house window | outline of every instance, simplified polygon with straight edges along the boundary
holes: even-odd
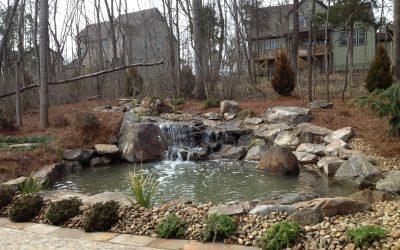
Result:
[[[103,50],[106,50],[108,47],[108,43],[106,39],[102,40],[102,46]]]
[[[306,16],[299,16],[299,27],[307,27],[307,20]]]
[[[354,29],[353,32],[353,45],[365,45],[366,43],[366,30],[364,29]],[[339,46],[347,46],[347,35],[345,31],[340,31],[339,36]]]
[[[272,40],[271,43],[271,50],[276,49],[278,48],[278,44],[277,40]]]

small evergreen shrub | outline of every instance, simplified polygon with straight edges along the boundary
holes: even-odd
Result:
[[[282,96],[289,96],[294,89],[295,87],[295,74],[291,68],[290,63],[285,52],[281,52],[276,59],[274,69],[275,67],[273,78],[271,82],[273,88],[275,92]]]
[[[5,186],[0,186],[0,209],[8,205],[12,202],[12,200],[15,194],[15,191],[9,187]]]
[[[291,247],[296,241],[300,233],[301,229],[299,224],[295,222],[283,221],[285,222],[278,223],[274,225],[266,231],[262,237],[258,242],[258,246],[265,250],[279,250],[284,248]]]
[[[232,218],[230,216],[223,214],[214,213],[209,215],[206,221],[206,227],[203,231],[202,233],[202,237],[203,241],[220,241],[227,238],[233,233],[236,231],[236,225]]]
[[[157,225],[156,230],[157,233],[159,237],[164,238],[183,238],[185,234],[186,226],[187,228],[187,223],[182,219],[175,214],[171,214],[166,217]]]
[[[145,177],[142,170],[137,170],[135,166],[133,172],[129,173],[129,177],[128,178],[130,189],[137,203],[146,208],[148,208],[151,206],[151,202],[155,195],[157,191],[158,187],[158,183],[156,179],[150,174]]]
[[[347,235],[350,240],[351,241],[358,247],[367,246],[367,247],[375,241],[379,240],[386,237],[388,233],[387,229],[381,228],[373,225],[370,225],[366,226],[362,226],[358,228],[349,230],[347,231]]]
[[[95,130],[99,128],[100,127],[100,123],[95,113],[91,112],[86,112],[84,113],[79,112],[75,113],[75,118],[76,126],[81,129],[86,130]]]
[[[82,203],[80,199],[79,199],[75,197],[71,198],[55,202],[50,204],[50,206],[46,213],[46,217],[50,222],[51,224],[56,225],[63,225],[65,222],[79,214],[80,210],[81,209],[79,209]]]
[[[21,183],[20,184],[19,183],[18,190],[24,194],[31,194],[40,192],[45,186],[41,181],[36,178],[32,176],[30,176]]]
[[[400,136],[400,82],[397,82],[387,89],[385,90],[381,89],[377,89],[373,91],[370,95],[366,96],[361,96],[354,99],[356,105],[362,107],[366,107],[370,108],[373,112],[377,113],[381,117],[385,117],[385,116],[389,118],[389,124],[391,127],[389,134],[394,137]]]
[[[30,221],[39,214],[44,204],[43,198],[41,196],[37,195],[23,195],[14,201],[11,205],[9,209],[9,214],[8,214],[11,220],[17,222],[25,222]]]
[[[393,80],[390,69],[391,65],[390,59],[383,45],[379,45],[375,58],[371,64],[366,78],[366,83],[365,87],[370,93],[377,89],[385,89],[389,88],[392,84]]]
[[[220,106],[220,102],[222,102],[218,99],[210,98],[211,99],[207,99],[203,101],[203,107],[207,109],[210,108],[215,108]]]
[[[109,201],[105,203],[98,203],[94,204],[84,220],[83,225],[85,232],[104,231],[108,231],[118,220],[118,214],[119,204],[114,201]]]

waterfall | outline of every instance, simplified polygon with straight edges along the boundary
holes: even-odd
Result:
[[[159,125],[162,135],[167,139],[168,145],[168,149],[165,156],[165,160],[187,160],[188,152],[192,149],[196,147],[196,145],[193,133],[193,125],[186,123],[179,123],[167,122],[165,123],[160,123]]]

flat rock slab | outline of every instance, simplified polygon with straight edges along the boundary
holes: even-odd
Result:
[[[64,150],[63,155],[63,159],[69,161],[77,161],[85,163],[89,163],[90,160],[93,156],[95,152],[95,150],[89,149],[77,149],[75,150]]]
[[[278,106],[271,108],[267,109],[266,114],[266,121],[270,122],[271,123],[285,123],[290,125],[294,125],[294,126],[301,123],[310,121],[312,118],[310,109],[292,106]]]
[[[238,205],[225,205],[210,207],[209,211],[208,209],[208,214],[216,213],[230,215],[234,215],[243,214],[244,212],[243,206],[240,204],[236,204]]]
[[[145,246],[147,245],[154,240],[154,238],[145,236],[141,236],[125,234],[121,234],[108,241],[110,242],[120,244],[124,244],[141,246]]]
[[[251,215],[259,215],[263,216],[268,215],[274,212],[281,212],[291,214],[297,211],[296,207],[292,205],[259,205],[257,206],[248,213]]]
[[[45,200],[48,199],[54,202],[62,200],[67,199],[74,197],[77,197],[78,199],[85,200],[89,198],[89,196],[81,193],[73,192],[75,191],[63,190],[55,190],[51,191],[43,191],[39,193]]]
[[[57,230],[61,229],[61,227],[51,225],[43,224],[35,224],[24,228],[23,230],[26,231],[43,234],[45,234],[56,231]]]
[[[119,149],[116,145],[110,144],[96,144],[95,147],[96,152],[101,155],[108,154],[112,155],[117,154],[119,153]]]
[[[333,103],[325,100],[315,100],[309,103],[309,108],[314,109],[320,108],[321,109],[331,109],[333,107]]]

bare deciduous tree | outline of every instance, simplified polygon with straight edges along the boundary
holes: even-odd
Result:
[[[48,93],[48,69],[49,35],[49,7],[48,0],[40,0],[40,18],[39,27],[40,43],[39,47],[40,61],[40,88],[39,92],[40,100],[40,123],[41,129],[45,129],[49,126],[48,109],[49,104]]]

